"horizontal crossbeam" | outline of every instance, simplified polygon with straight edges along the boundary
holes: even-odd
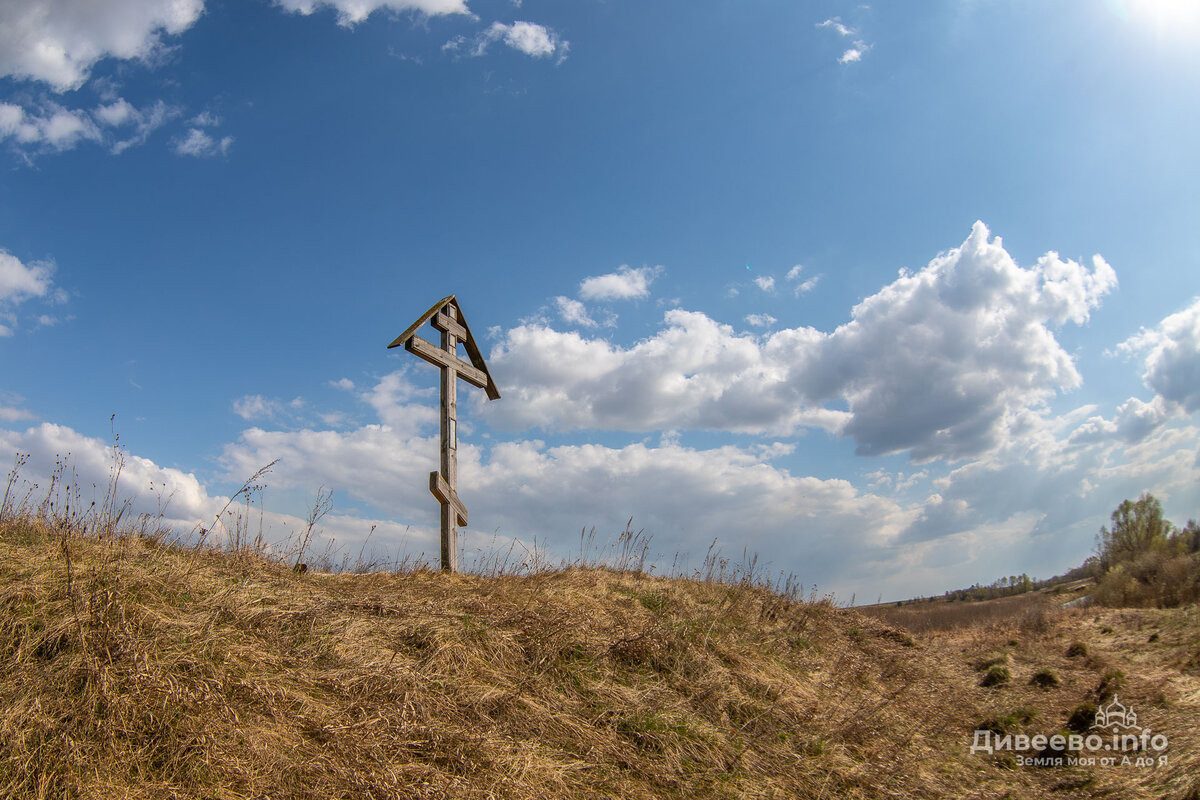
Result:
[[[460,341],[464,341],[468,338],[469,334],[466,328],[457,321],[444,314],[439,312],[434,317],[430,324],[436,329],[454,334]]]
[[[488,375],[471,364],[419,337],[414,335],[403,344],[407,350],[436,366],[454,369],[460,377],[476,387],[486,389],[488,385]]]
[[[450,505],[455,511],[459,525],[468,526],[467,510],[440,472],[435,471],[430,473],[429,483],[431,493],[442,503]]]

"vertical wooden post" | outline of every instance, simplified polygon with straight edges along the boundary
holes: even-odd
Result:
[[[457,495],[457,432],[456,385],[459,378],[485,390],[489,400],[499,399],[500,395],[480,351],[458,306],[455,296],[451,295],[438,302],[390,344],[389,348],[401,346],[440,369],[441,408],[440,419],[440,436],[441,448],[440,469],[429,474],[429,489],[441,504],[440,544],[442,569],[451,572],[458,571],[457,527],[468,525],[467,509]],[[415,334],[427,321],[441,333],[440,348]],[[457,357],[457,348],[460,343],[465,346],[470,362]]]
[[[453,366],[447,365],[441,368],[441,419],[440,423],[441,443],[441,473],[449,488],[449,494],[457,496],[456,390],[457,382],[457,372]],[[457,514],[450,502],[441,502],[441,568],[456,573],[458,556],[457,539]],[[441,349],[447,353],[454,354],[457,348],[457,337],[449,325],[441,330]],[[453,322],[457,323],[457,311],[453,304],[447,304],[443,313]]]

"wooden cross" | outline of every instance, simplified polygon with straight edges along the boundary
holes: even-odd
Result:
[[[429,488],[441,503],[441,566],[444,571],[457,572],[457,525],[467,526],[467,510],[457,494],[456,380],[460,378],[484,390],[490,400],[498,399],[500,395],[460,309],[455,295],[441,299],[389,345],[389,349],[403,345],[405,349],[441,369],[440,471],[430,472]],[[440,348],[416,335],[416,331],[427,322],[440,332]],[[464,346],[471,363],[458,358],[457,347],[460,342]]]

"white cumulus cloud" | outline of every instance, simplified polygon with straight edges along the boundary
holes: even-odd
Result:
[[[49,303],[64,303],[67,299],[67,293],[53,284],[54,263],[50,261],[38,261],[27,264],[0,248],[0,337],[11,336],[18,320],[16,310],[18,306],[32,300],[38,300]],[[52,319],[41,314],[47,320]],[[39,321],[39,326],[45,325]]]
[[[785,277],[788,282],[795,284],[793,291],[794,295],[798,297],[811,291],[816,288],[821,276],[817,275],[802,281],[804,267],[801,265],[794,265],[788,272]]]
[[[1050,326],[1087,321],[1089,312],[1116,284],[1115,272],[1097,255],[1090,269],[1049,252],[1030,268],[1020,267],[981,222],[975,224],[968,239],[915,274],[906,274],[852,309],[852,320],[827,336],[792,375],[806,396],[819,401],[845,398],[853,417],[843,431],[855,439],[861,454],[883,454],[908,450],[916,460],[969,457],[996,446],[1022,410],[1037,406],[1053,393],[1077,387],[1081,380],[1072,360],[1055,339]]]
[[[484,55],[493,43],[500,42],[511,48],[534,58],[545,58],[557,55],[557,60],[560,64],[566,57],[569,47],[569,43],[552,30],[540,24],[523,21],[517,21],[510,25],[497,21],[470,40],[463,36],[456,37],[443,46],[444,51],[457,51],[469,45],[470,55],[478,57]]]
[[[204,130],[197,128],[191,128],[186,135],[175,142],[174,150],[177,154],[199,158],[228,155],[234,141],[234,137],[226,136],[219,138],[214,137]]]
[[[664,329],[627,349],[577,332],[558,332],[542,322],[529,322],[507,331],[488,359],[492,372],[507,389],[504,403],[485,406],[485,412],[495,424],[516,427],[540,426],[550,429],[603,428],[637,431],[673,429],[716,429],[749,432],[790,432],[807,423],[836,430],[844,420],[839,412],[822,410],[806,403],[787,383],[787,357],[800,339],[817,340],[821,334],[804,330],[775,333],[762,342],[717,322],[702,313],[673,308],[664,314]]]
[[[308,15],[325,8],[333,9],[337,15],[339,24],[349,27],[365,20],[374,12],[381,9],[398,13],[413,11],[432,16],[452,14],[470,14],[466,0],[276,0],[279,6],[289,11]]]
[[[244,396],[235,400],[232,406],[234,413],[246,420],[258,418],[270,418],[279,413],[281,406],[277,401],[266,398],[260,394]]]
[[[855,40],[852,47],[845,49],[838,59],[838,63],[845,64],[859,62],[867,52],[871,49],[871,45],[862,40]],[[816,24],[816,27],[832,30],[842,37],[848,37],[857,34],[858,30],[844,24],[839,17],[833,17]]]
[[[47,103],[39,110],[29,111],[21,106],[0,101],[0,140],[10,139],[20,147],[37,147],[47,150],[60,152],[71,149],[84,140],[99,141],[102,137],[100,129],[85,111],[67,109],[55,103]]]
[[[915,460],[971,457],[999,445],[1028,409],[1039,409],[1050,395],[1077,387],[1081,379],[1070,357],[1057,342],[1051,328],[1068,322],[1081,323],[1116,282],[1115,272],[1098,256],[1090,269],[1049,252],[1030,268],[1020,267],[980,222],[962,245],[939,256],[916,274],[905,274],[851,310],[851,320],[828,334],[809,327],[779,330],[761,339],[741,335],[700,312],[672,309],[665,313],[660,331],[627,348],[574,332],[560,332],[539,321],[505,331],[488,360],[500,383],[512,387],[503,405],[485,411],[496,424],[554,429],[605,428],[634,431],[702,429],[787,434],[811,425],[854,438],[861,454],[875,455],[908,451]],[[629,280],[618,275],[612,286],[628,286]]]
[[[865,53],[870,50],[870,46],[861,41],[855,41],[853,47],[846,49],[838,59],[838,63],[847,64],[861,61]]]
[[[51,289],[54,266],[52,262],[35,262],[28,265],[24,264],[16,257],[0,248],[0,302],[17,303],[32,297],[45,297]]]
[[[1095,532],[1120,500],[1152,490],[1168,507],[1168,516],[1189,515],[1200,501],[1200,464],[1194,455],[1200,442],[1200,429],[1193,426],[1157,426],[1152,434],[1143,436],[1136,418],[1156,412],[1142,403],[1123,404],[1115,424],[1094,417],[1067,436],[1061,435],[1074,424],[1075,413],[1056,418],[1028,417],[1025,434],[991,453],[969,462],[934,480],[935,490],[901,541],[941,540],[994,526],[1023,525],[1028,533],[1016,554],[1028,564],[1035,558],[1049,574],[1077,565],[1094,541]],[[983,550],[992,553],[1001,548],[989,540]],[[986,540],[977,537],[978,547]]]
[[[535,58],[548,57],[558,53],[563,56],[570,45],[562,40],[552,31],[541,25],[522,21],[518,21],[509,26],[495,21],[487,33],[488,38],[495,40],[501,39],[510,47]]]
[[[663,267],[644,267],[636,269],[623,265],[616,272],[598,276],[588,277],[581,282],[578,295],[585,300],[608,300],[643,299],[649,296],[649,286],[661,271]]]
[[[80,87],[88,78],[91,68],[103,58],[133,59],[150,57],[163,47],[163,35],[177,35],[191,27],[203,12],[204,0],[5,0],[0,6],[0,75],[42,81],[60,92]]]
[[[1148,403],[1136,398],[1130,398],[1117,407],[1117,412],[1113,420],[1109,420],[1101,416],[1091,416],[1079,425],[1070,435],[1069,441],[1074,444],[1086,444],[1111,440],[1117,440],[1131,444],[1144,440],[1170,419],[1171,415],[1161,397],[1156,397]]]
[[[101,493],[108,484],[113,454],[112,443],[82,435],[67,427],[46,422],[20,433],[0,429],[0,448],[7,453],[21,452],[31,456],[20,477],[23,481],[44,485],[57,460],[69,457],[80,489],[91,491],[94,484]],[[119,481],[119,499],[130,499],[133,513],[154,513],[158,508],[158,500],[170,497],[169,520],[188,527],[219,509],[218,499],[209,496],[194,475],[176,469],[160,467],[147,459],[127,454]],[[85,504],[94,498],[84,495]],[[98,505],[103,497],[96,497]]]
[[[0,422],[14,422],[35,419],[35,415],[25,409],[8,406],[0,404]]]
[[[856,30],[845,25],[841,21],[840,17],[833,17],[815,25],[819,28],[829,28],[835,31],[842,36],[849,36],[855,34]]]
[[[590,316],[583,302],[562,296],[553,298],[560,317],[567,325],[577,325],[585,327],[597,327],[598,323]]]
[[[118,154],[131,147],[143,144],[153,132],[159,129],[179,113],[177,109],[172,108],[160,100],[147,107],[139,109],[121,97],[94,110],[93,116],[99,123],[112,129],[117,139],[112,145],[112,152]]]
[[[118,98],[112,102],[100,106],[93,112],[96,119],[109,126],[120,126],[125,124],[133,118],[136,112],[133,106],[122,98]]]
[[[44,102],[33,110],[12,103],[0,102],[0,140],[8,139],[25,155],[40,152],[61,152],[72,149],[83,142],[93,142],[110,146],[113,153],[118,154],[131,147],[144,143],[154,131],[165,124],[179,112],[160,101],[139,109],[121,97],[88,110],[66,108],[56,102]]]
[[[1200,410],[1200,297],[1184,310],[1166,317],[1152,329],[1144,329],[1118,346],[1118,351],[1128,355],[1139,354],[1144,356],[1145,370],[1143,378],[1147,386],[1168,403],[1190,413]]]

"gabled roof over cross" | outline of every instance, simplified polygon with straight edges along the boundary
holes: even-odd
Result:
[[[455,296],[451,295],[438,301],[403,333],[388,345],[389,349],[401,346],[438,367],[449,367],[455,369],[459,377],[484,390],[490,400],[499,399],[500,394],[477,345]],[[470,364],[449,353],[416,335],[417,330],[432,319],[439,330],[452,330],[464,346],[470,360]],[[452,319],[443,312],[448,305],[453,305],[458,319]]]

